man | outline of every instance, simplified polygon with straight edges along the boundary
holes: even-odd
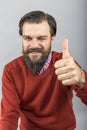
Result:
[[[19,33],[22,37],[22,49],[23,55],[15,59],[6,65],[3,72],[2,81],[2,91],[3,93],[1,107],[2,110],[1,115],[1,120],[0,122],[1,126],[1,130],[17,130],[18,118],[21,117],[20,130],[74,130],[76,126],[76,122],[72,106],[73,90],[75,90],[78,97],[87,105],[87,73],[75,62],[73,58],[70,54],[68,48],[68,39],[64,39],[62,46],[62,53],[54,52],[56,51],[51,52],[51,47],[54,41],[56,34],[56,21],[52,16],[41,11],[33,11],[24,15],[21,19],[19,23]]]

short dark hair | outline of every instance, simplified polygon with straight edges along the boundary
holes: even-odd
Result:
[[[20,19],[19,24],[19,34],[22,35],[22,31],[23,25],[25,22],[34,23],[38,23],[36,24],[43,22],[43,21],[47,21],[49,25],[50,29],[51,36],[55,36],[56,34],[57,28],[56,19],[55,21],[54,17],[47,13],[42,12],[44,11],[40,11],[36,10],[38,11],[32,11],[26,14]]]

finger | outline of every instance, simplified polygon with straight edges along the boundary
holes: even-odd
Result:
[[[66,61],[62,59],[57,61],[56,61],[54,65],[55,69],[56,67],[57,69],[65,66],[66,62]]]
[[[68,44],[68,39],[64,39],[62,46],[62,56],[63,60],[64,58],[68,58],[70,56]]]

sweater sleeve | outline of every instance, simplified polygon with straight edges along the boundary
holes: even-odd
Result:
[[[20,109],[19,105],[20,103],[20,101],[17,91],[14,79],[14,77],[11,72],[9,68],[7,67],[5,67],[4,70],[2,77],[2,93],[1,108],[1,113],[0,126],[0,130],[17,130],[18,125],[18,121]]]
[[[83,71],[85,72],[85,75],[86,79],[85,77],[86,82],[84,86],[81,88],[80,88],[77,86],[73,86],[74,91],[75,89],[76,95],[76,96],[80,98],[83,103],[87,105],[87,72]]]

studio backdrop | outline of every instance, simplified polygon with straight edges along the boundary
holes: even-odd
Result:
[[[22,47],[21,38],[18,33],[18,23],[21,17],[22,16],[26,13],[33,10],[40,10],[44,11],[53,15],[57,21],[58,29],[56,38],[54,43],[52,49],[61,52],[62,50],[62,43],[63,39],[67,37],[69,40],[69,49],[71,54],[86,71],[87,71],[87,51],[86,53],[87,45],[87,13],[86,15],[87,9],[87,0],[13,0],[15,1],[9,0],[0,0],[0,100],[2,96],[1,93],[1,84],[2,86],[1,80],[3,69],[5,64],[6,64],[11,60],[15,58],[20,55],[21,55]],[[76,130],[87,130],[87,106],[82,103],[75,95],[75,93],[74,92],[73,107],[75,112],[77,124],[77,126]]]

